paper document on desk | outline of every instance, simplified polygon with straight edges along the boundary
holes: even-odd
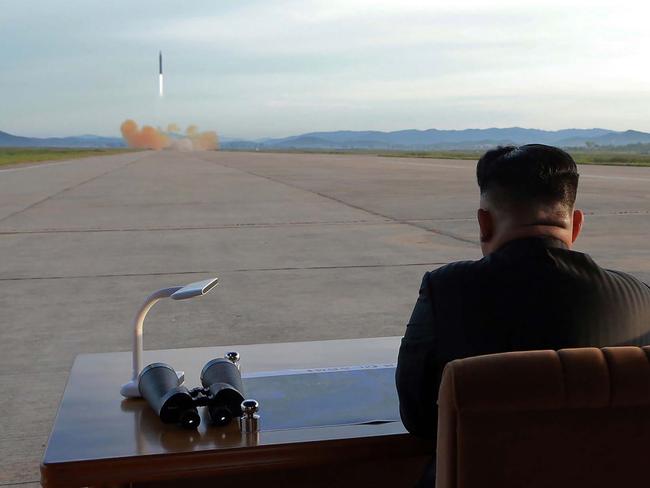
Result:
[[[369,424],[399,421],[398,401],[395,386],[395,364],[385,365],[366,365],[336,368],[314,368],[306,370],[287,370],[258,374],[244,375],[244,384],[247,397],[256,399],[260,404],[260,413],[262,420],[262,431],[314,427]]]
[[[315,368],[299,369],[289,369],[273,371],[268,371],[248,373],[243,373],[242,378],[253,378],[275,376],[294,375],[298,374],[321,373],[351,371],[362,370],[391,368],[394,370],[396,367],[396,363],[387,363],[385,364],[372,364],[330,367]]]

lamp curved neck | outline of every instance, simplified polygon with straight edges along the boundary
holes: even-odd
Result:
[[[169,297],[174,293],[183,287],[178,286],[159,290],[151,294],[144,302],[138,311],[135,317],[134,322],[133,351],[133,368],[132,379],[136,382],[142,367],[143,343],[143,326],[145,318],[150,310],[160,299]]]

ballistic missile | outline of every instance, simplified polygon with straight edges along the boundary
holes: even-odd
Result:
[[[162,53],[163,52],[159,51],[159,96],[162,97],[163,95],[163,72],[162,57]]]

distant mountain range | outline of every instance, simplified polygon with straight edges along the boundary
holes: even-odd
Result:
[[[112,137],[105,137],[93,135],[86,135],[56,138],[45,138],[23,137],[10,134],[6,132],[0,131],[0,147],[55,147],[59,148],[80,147],[105,148],[108,147],[125,147],[126,145],[122,138]]]
[[[506,128],[452,130],[403,130],[391,132],[371,131],[350,131],[316,132],[283,138],[251,141],[247,140],[231,140],[222,142],[221,147],[225,149],[330,149],[406,150],[430,150],[483,149],[499,145],[514,144],[541,143],[565,147],[606,146],[617,146],[650,143],[650,133],[629,130],[621,132],[598,128],[590,129],[568,129],[552,131],[514,127]]]
[[[403,130],[390,132],[372,131],[349,131],[313,132],[284,138],[253,140],[242,140],[225,138],[220,142],[223,149],[276,150],[288,149],[307,150],[323,149],[328,150],[363,149],[368,150],[460,150],[483,149],[497,145],[539,143],[568,147],[607,146],[623,146],[631,144],[650,144],[650,133],[631,130],[621,132],[598,128],[590,129],[569,129],[550,131],[515,127],[503,128],[452,130]],[[17,136],[0,131],[0,146],[9,147],[125,147],[123,138],[89,135],[55,138],[38,138]]]

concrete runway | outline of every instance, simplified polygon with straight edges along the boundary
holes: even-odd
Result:
[[[73,358],[80,353],[131,350],[131,320],[144,297],[155,289],[218,275],[222,284],[205,298],[183,302],[162,301],[152,310],[146,324],[145,349],[400,335],[416,300],[422,273],[452,260],[477,258],[475,162],[309,154],[140,152],[0,170],[0,391],[0,485],[38,486],[38,466]],[[589,253],[600,263],[650,280],[650,168],[582,166],[578,205],[589,214],[576,249]]]

